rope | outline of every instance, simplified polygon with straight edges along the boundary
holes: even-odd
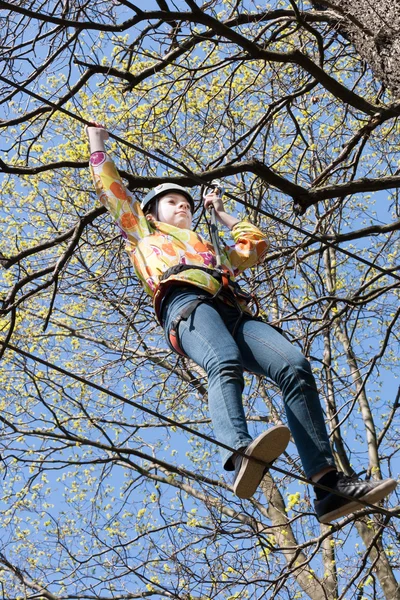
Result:
[[[0,339],[0,344],[4,347],[20,355],[88,386],[100,392],[126,403],[144,412],[165,422],[213,444],[230,452],[241,456],[262,465],[269,470],[273,470],[281,474],[295,479],[301,482],[329,492],[335,491],[335,495],[354,502],[354,498],[330,488],[324,485],[276,466],[261,460],[246,455],[244,451],[237,450],[217,440],[168,417],[139,403],[126,398],[123,396],[89,380],[81,376],[71,372],[53,363],[4,341]],[[389,518],[397,516],[400,516],[400,510],[392,512],[364,501],[357,499],[357,503],[365,507],[381,514]]]
[[[286,226],[309,238],[315,242],[319,243],[324,247],[331,247],[353,259],[362,263],[371,268],[400,281],[400,277],[393,272],[399,270],[400,267],[395,267],[391,269],[386,269],[377,265],[370,261],[338,246],[334,242],[330,242],[307,230],[288,222],[269,212],[258,208],[258,212],[282,225]],[[172,164],[168,161],[114,134],[109,132],[109,136],[116,141],[173,170],[187,177],[189,177],[198,184],[203,186],[208,185],[207,181],[189,170],[184,169]],[[59,111],[73,119],[74,119],[85,125],[91,126],[93,124],[80,116],[29,90],[24,86],[13,82],[1,75],[0,80],[20,91],[48,105],[56,111]],[[229,192],[225,192],[225,196],[247,207],[255,208]]]
[[[211,217],[211,222],[209,227],[211,240],[213,245],[216,259],[216,268],[221,268],[221,250],[219,240],[218,224],[217,222],[215,208],[211,207],[210,211]]]
[[[217,221],[215,208],[212,204],[210,207],[211,222],[209,225],[210,236],[214,249],[216,260],[216,268],[221,268],[222,261],[221,258],[221,248],[219,236],[218,223]],[[225,190],[222,189],[221,185],[219,180],[213,180],[210,185],[214,192],[216,192],[220,197],[224,195]]]

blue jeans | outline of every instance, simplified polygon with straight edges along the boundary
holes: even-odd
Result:
[[[218,441],[236,450],[248,445],[252,440],[247,427],[242,400],[244,385],[243,369],[268,377],[281,389],[289,427],[297,447],[305,473],[308,478],[326,467],[335,465],[329,442],[316,385],[309,363],[299,350],[274,328],[266,323],[247,316],[243,317],[232,336],[238,317],[237,309],[217,300],[214,304],[200,303],[187,320],[180,321],[178,332],[180,345],[185,354],[205,370],[208,377],[208,402],[215,436]],[[167,298],[162,309],[162,320],[168,343],[171,348],[168,336],[173,321],[184,308],[200,294],[208,295],[192,286],[185,286],[174,289]],[[232,452],[220,448],[223,466],[227,470],[233,470]]]

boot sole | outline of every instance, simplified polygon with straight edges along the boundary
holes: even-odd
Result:
[[[285,450],[290,440],[290,431],[285,425],[278,425],[271,428],[256,438],[246,449],[246,455],[260,460],[266,463],[270,463],[277,459]],[[242,499],[250,498],[254,494],[269,467],[255,462],[246,458],[243,458],[239,472],[234,483],[233,490],[236,495]]]
[[[382,485],[375,488],[363,496],[359,498],[359,500],[373,504],[377,503],[382,500],[392,492],[396,488],[397,484],[396,480],[389,479],[382,483]],[[349,502],[334,510],[318,518],[319,522],[326,524],[341,517],[348,515],[359,509],[366,508],[356,500]]]

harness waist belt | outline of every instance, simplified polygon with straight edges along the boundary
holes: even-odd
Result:
[[[160,278],[160,282],[164,281],[173,275],[176,275],[186,270],[200,270],[209,274],[222,284],[224,288],[228,288],[232,291],[234,295],[244,300],[248,303],[254,299],[253,296],[243,291],[237,282],[231,280],[229,270],[222,268],[209,268],[195,265],[179,264],[171,267],[162,274]]]

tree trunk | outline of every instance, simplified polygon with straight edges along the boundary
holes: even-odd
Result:
[[[400,4],[398,0],[376,0],[372,2],[368,0],[319,0],[313,3],[316,8],[323,8],[335,11],[338,15],[340,33],[353,43],[361,57],[368,63],[375,75],[396,98],[400,98]]]
[[[335,461],[338,468],[347,474],[352,476],[353,472],[345,448],[340,427],[340,421],[335,399],[335,394],[334,383],[331,369],[332,365],[331,336],[330,330],[327,326],[322,333],[324,342],[323,363],[325,376],[326,394],[325,402],[327,415],[329,422],[334,450]],[[334,248],[328,248],[324,253],[325,279],[325,283],[327,290],[330,295],[336,294],[336,270],[334,266],[337,262]]]
[[[309,564],[310,560],[301,552],[296,548],[297,542],[285,511],[285,503],[282,495],[275,484],[271,476],[268,472],[262,482],[261,486],[267,502],[267,511],[272,523],[272,532],[276,540],[277,547],[282,551],[290,569],[295,577],[299,585],[307,596],[312,600],[322,600],[327,598],[326,590],[324,585],[314,573]],[[331,560],[329,567],[325,561],[324,565],[328,572],[327,577],[330,583],[330,590],[334,586],[335,576],[334,564]]]
[[[400,600],[400,588],[388,559],[383,548],[381,537],[376,538],[377,528],[376,523],[370,524],[369,528],[365,522],[358,520],[356,524],[357,529],[367,549],[372,546],[369,558],[370,562],[374,565],[373,569],[378,579],[387,600]]]

